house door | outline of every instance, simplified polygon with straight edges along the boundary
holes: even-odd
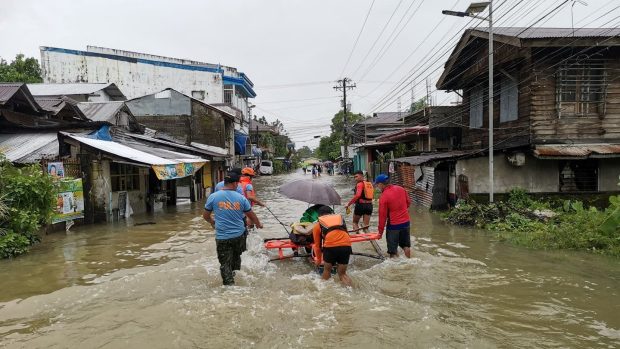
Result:
[[[433,196],[431,208],[434,209],[446,209],[448,206],[448,194],[449,176],[449,172],[448,168],[441,168],[441,165],[435,169],[434,177]]]

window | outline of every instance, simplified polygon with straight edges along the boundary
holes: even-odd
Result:
[[[483,89],[473,89],[470,94],[470,115],[469,126],[473,128],[481,128],[483,125]]]
[[[597,160],[578,160],[576,161],[560,161],[559,166],[559,185],[560,183],[559,192],[593,192],[598,190],[598,164]]]
[[[193,98],[200,100],[205,100],[205,96],[206,94],[204,90],[199,90],[197,91],[192,91],[191,94]]]
[[[558,117],[567,116],[604,115],[604,109],[606,86],[606,74],[604,60],[572,60],[564,63],[558,69],[556,85],[556,94]]]
[[[232,98],[234,93],[234,89],[233,85],[224,85],[224,103],[231,104],[232,104]]]
[[[501,83],[500,106],[500,122],[504,122],[513,121],[518,119],[518,83],[514,80],[507,77],[503,77]]]
[[[125,191],[140,190],[140,178],[139,167],[125,164],[121,164],[112,162],[110,165],[110,169],[111,185],[112,191]]]

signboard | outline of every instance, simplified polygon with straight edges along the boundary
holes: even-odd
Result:
[[[47,164],[47,171],[49,175],[56,179],[59,178],[63,178],[65,177],[64,164],[61,162],[51,162]]]
[[[58,181],[59,189],[57,196],[56,207],[52,217],[52,223],[58,223],[72,220],[80,218],[84,218],[84,201],[82,179],[61,179]]]
[[[164,165],[153,165],[152,167],[156,175],[159,180],[168,180],[172,179],[181,178],[192,175],[203,166],[206,162],[197,162],[195,163],[184,163]]]

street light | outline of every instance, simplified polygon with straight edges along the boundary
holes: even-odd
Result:
[[[460,17],[471,17],[488,21],[489,23],[489,37],[488,42],[489,60],[489,113],[488,117],[489,121],[489,201],[494,202],[494,172],[493,155],[494,151],[493,140],[493,63],[493,22],[492,17],[493,11],[492,0],[487,2],[481,2],[471,3],[466,12],[450,11],[446,10],[442,11],[442,14]],[[489,12],[488,18],[477,15],[485,10],[488,6]]]

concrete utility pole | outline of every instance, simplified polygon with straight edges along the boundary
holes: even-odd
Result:
[[[349,160],[348,145],[349,147],[348,130],[348,119],[347,102],[346,98],[348,89],[352,89],[356,87],[356,84],[351,84],[351,80],[346,77],[337,81],[339,85],[332,87],[336,90],[343,90],[343,101],[344,115],[343,119],[344,123],[343,128],[344,147],[343,160],[347,164]]]

